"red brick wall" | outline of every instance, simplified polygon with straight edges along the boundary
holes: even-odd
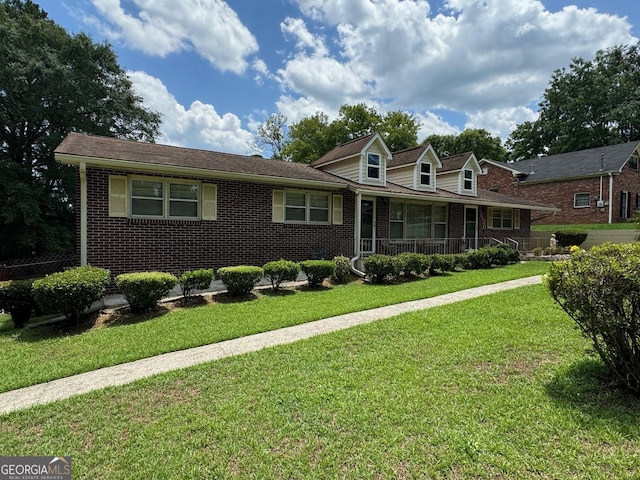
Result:
[[[88,264],[109,268],[113,275],[129,272],[149,270],[166,271],[178,275],[189,269],[210,268],[242,264],[262,265],[269,261],[283,258],[298,261],[322,254],[327,259],[339,254],[353,255],[353,218],[355,195],[348,191],[333,192],[344,195],[344,225],[277,224],[272,222],[272,190],[285,187],[226,180],[211,180],[218,188],[217,221],[191,221],[115,218],[108,217],[108,178],[109,174],[126,175],[120,171],[90,168],[87,172],[88,198]]]
[[[596,204],[596,197],[602,196],[602,200],[609,202],[609,176],[602,177],[602,192],[600,188],[600,177],[533,184],[519,184],[511,174],[503,169],[486,164],[482,167],[487,169],[488,174],[478,176],[478,186],[485,189],[497,188],[502,193],[556,207],[561,209],[560,213],[553,214],[546,212],[535,211],[532,215],[532,223],[539,224],[571,224],[594,223],[607,223],[609,219],[609,207],[598,208]],[[638,206],[636,199],[640,191],[640,172],[631,169],[626,165],[621,174],[613,176],[612,221],[617,222],[625,221],[620,215],[620,196],[622,191],[629,191],[630,200],[630,216]],[[574,193],[589,192],[591,197],[591,206],[583,208],[574,208]]]

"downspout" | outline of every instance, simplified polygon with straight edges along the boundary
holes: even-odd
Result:
[[[355,266],[356,261],[360,258],[361,254],[360,248],[361,244],[360,232],[361,218],[361,203],[362,197],[361,193],[356,193],[356,199],[354,235],[355,242],[354,247],[354,257],[350,260],[351,266],[351,271],[356,275],[362,278],[365,278],[365,273],[358,270]]]
[[[612,223],[612,219],[613,197],[613,176],[610,172],[609,175],[609,210],[608,223],[610,224]]]
[[[82,266],[87,265],[87,259],[88,225],[87,216],[87,189],[86,166],[86,162],[81,162],[79,167],[80,177],[80,262]]]

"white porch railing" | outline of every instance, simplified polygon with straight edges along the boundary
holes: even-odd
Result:
[[[494,245],[501,243],[506,243],[518,250],[524,246],[524,239],[520,242],[514,239],[508,238],[503,241],[493,238],[464,239],[460,238],[445,238],[441,239],[377,239],[374,241],[370,239],[361,239],[361,253],[366,256],[375,253],[394,255],[405,252],[409,252],[429,254],[439,254],[462,253],[468,250]]]

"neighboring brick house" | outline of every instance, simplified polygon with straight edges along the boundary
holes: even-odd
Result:
[[[54,152],[57,162],[78,166],[78,202],[77,216],[80,263],[109,268],[113,274],[146,270],[161,270],[179,274],[188,269],[245,264],[259,265],[281,258],[295,260],[346,255],[354,259],[376,252],[392,253],[411,249],[423,251],[458,251],[483,244],[487,239],[528,238],[530,211],[544,206],[476,188],[477,162],[473,164],[473,191],[448,191],[436,187],[437,171],[443,164],[429,145],[391,154],[379,134],[374,134],[339,146],[311,165],[88,135],[71,132]]]
[[[532,212],[532,222],[539,224],[575,224],[624,222],[632,217],[636,209],[640,208],[640,171],[638,165],[640,154],[640,142],[632,142],[509,163],[505,163],[484,159],[480,161],[483,172],[478,178],[479,187],[519,198],[546,204],[560,209],[558,213]]]

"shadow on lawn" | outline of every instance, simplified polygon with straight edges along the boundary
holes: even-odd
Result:
[[[547,393],[557,405],[570,410],[578,410],[586,416],[574,416],[575,420],[583,424],[584,428],[591,428],[596,423],[604,422],[630,438],[640,438],[640,417],[638,413],[640,406],[640,399],[624,388],[618,383],[614,376],[610,374],[599,358],[592,357],[579,361],[560,371],[556,375],[546,386]]]

